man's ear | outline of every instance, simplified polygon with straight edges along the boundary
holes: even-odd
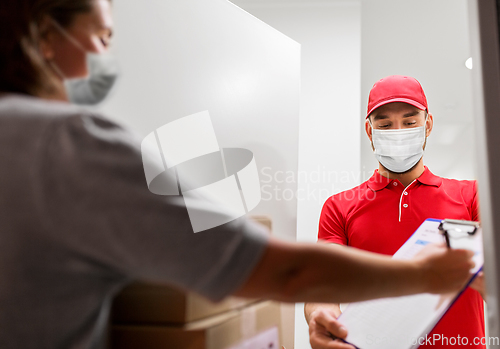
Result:
[[[430,137],[429,136],[431,133],[433,126],[433,115],[430,113],[428,113],[427,119],[425,127],[426,127],[426,137]]]
[[[370,141],[371,143],[372,141],[372,127],[370,123],[368,117],[365,122],[365,131]]]

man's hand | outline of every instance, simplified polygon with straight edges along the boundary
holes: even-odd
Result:
[[[332,310],[324,308],[318,308],[310,314],[309,329],[310,344],[313,349],[355,349],[354,347],[341,341],[340,339],[345,339],[347,335],[347,331],[336,319],[335,314]]]
[[[470,271],[474,266],[472,259],[474,254],[472,251],[460,249],[449,249],[443,244],[433,244],[425,247],[422,251],[418,253],[414,260],[416,261],[422,272],[422,279],[427,288],[427,292],[434,293],[444,293],[456,291],[463,287],[471,275]]]

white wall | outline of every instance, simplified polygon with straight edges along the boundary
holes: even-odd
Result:
[[[242,147],[253,151],[259,172],[271,167],[281,171],[297,171],[298,161],[298,130],[300,79],[300,45],[226,0],[151,0],[146,3],[135,1],[118,1],[114,6],[116,35],[114,41],[122,72],[122,77],[114,94],[101,108],[107,114],[127,124],[142,137],[166,123],[200,111],[209,110],[220,147]],[[296,222],[296,201],[279,201],[272,197],[263,196],[262,202],[250,214],[265,214],[272,217],[275,235],[295,240]],[[279,191],[296,191],[296,183],[279,183]],[[261,181],[267,178],[261,174]]]
[[[361,126],[359,117],[360,111],[360,29],[360,1],[318,1],[234,0],[235,3],[301,44],[302,48],[302,82],[299,139],[299,174],[294,176],[298,183],[298,204],[297,239],[301,241],[316,241],[320,210],[325,199],[333,194],[356,185],[359,181],[360,147],[359,130]],[[295,316],[295,348],[302,349],[309,348],[308,330],[303,313],[303,304],[297,304]],[[285,343],[287,349],[293,348]]]
[[[427,97],[430,111],[434,116],[434,129],[428,140],[424,161],[433,173],[445,177],[464,179],[475,178],[473,115],[472,106],[471,71],[465,67],[465,62],[470,56],[466,0],[362,0],[362,56],[361,71],[362,119],[365,115],[369,91],[374,83],[384,76],[397,74],[413,76],[421,82]],[[367,137],[363,129],[361,133],[361,169],[368,177],[378,165],[374,157]]]

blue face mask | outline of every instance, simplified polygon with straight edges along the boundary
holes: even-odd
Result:
[[[63,78],[66,91],[69,101],[75,104],[84,105],[95,105],[103,101],[108,96],[119,76],[119,71],[117,61],[111,53],[107,52],[98,54],[87,52],[77,40],[73,37],[61,26],[57,22],[53,21],[56,28],[71,42],[77,47],[86,53],[86,58],[89,74],[87,78],[71,79],[66,79],[61,70],[54,65],[53,66],[58,73]]]

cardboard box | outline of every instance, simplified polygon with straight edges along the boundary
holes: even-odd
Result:
[[[271,219],[267,216],[263,215],[252,215],[254,216],[249,216],[250,219],[264,226],[268,229],[271,234],[272,231],[272,223]]]
[[[148,326],[114,325],[111,332],[111,349],[224,349],[234,349],[247,348],[257,341],[267,340],[279,346],[281,315],[279,303],[266,301],[248,307],[238,311],[231,311],[202,320],[179,326]]]
[[[201,296],[166,286],[136,282],[127,287],[119,294],[115,298],[112,309],[111,315],[112,323],[117,324],[182,324],[202,319],[221,313],[241,308],[257,301],[256,299],[248,299],[233,297],[229,297],[221,302],[214,303]]]
[[[128,286],[118,294],[115,298],[111,315],[112,323],[121,324],[182,324],[198,320],[228,311],[241,308],[257,301],[256,299],[246,299],[233,297],[229,297],[223,301],[218,303],[214,303],[197,294],[183,291],[164,285],[137,282]],[[249,218],[266,227],[271,231],[272,225],[270,218],[266,216],[251,216]]]

